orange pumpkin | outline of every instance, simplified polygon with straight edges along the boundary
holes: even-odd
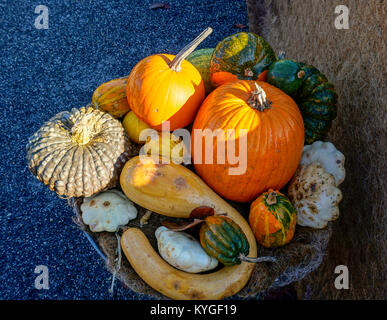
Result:
[[[295,210],[287,197],[278,191],[270,189],[257,198],[251,205],[249,216],[249,223],[256,238],[258,243],[268,248],[271,248],[286,245],[294,236],[296,222],[297,218]]]
[[[203,103],[194,121],[191,141],[193,161],[196,171],[210,187],[225,198],[240,202],[250,201],[269,188],[280,189],[290,180],[296,170],[301,157],[304,139],[304,128],[302,116],[295,102],[287,95],[279,89],[265,82],[257,81],[240,80],[222,85],[213,91]],[[209,140],[204,131],[198,131],[208,129],[213,133],[218,129],[222,129],[219,133]],[[214,143],[206,143],[206,139]],[[236,155],[233,160],[232,155]]]
[[[130,109],[126,96],[126,92],[127,78],[118,78],[104,83],[97,88],[94,92],[92,98],[92,104],[94,108],[107,112],[116,118],[119,118],[126,114]]]
[[[179,52],[176,56],[168,54],[156,54],[143,59],[137,64],[131,72],[128,78],[127,89],[127,96],[130,107],[137,117],[155,129],[160,131],[162,128],[162,123],[166,121],[170,121],[170,130],[181,128],[186,126],[192,122],[197,111],[204,98],[205,92],[204,84],[201,76],[198,70],[189,62],[184,59],[212,32],[212,28],[208,28],[188,45]]]

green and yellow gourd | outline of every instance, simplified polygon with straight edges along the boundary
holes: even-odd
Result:
[[[210,71],[211,81],[214,86],[219,86],[225,83],[235,81],[239,79],[244,80],[265,80],[266,71],[273,62],[277,61],[277,56],[271,47],[265,39],[253,33],[247,32],[240,32],[227,37],[216,46],[212,55],[210,63]]]
[[[251,205],[249,216],[249,223],[258,243],[268,248],[272,248],[282,246],[290,242],[294,235],[297,217],[296,212],[289,199],[284,195],[278,191],[270,189],[257,198]]]
[[[296,102],[303,116],[305,129],[305,144],[311,144],[315,141],[324,139],[331,127],[332,121],[336,118],[337,112],[337,95],[335,91],[334,86],[318,69],[310,65],[288,59],[284,59],[275,62],[269,67],[267,75],[267,81],[292,97]]]
[[[193,65],[194,65],[201,75],[204,83],[205,89],[205,94],[208,95],[214,88],[214,87],[211,82],[210,77],[209,66],[212,54],[213,54],[214,50],[214,48],[205,48],[194,51],[185,59],[188,61]]]

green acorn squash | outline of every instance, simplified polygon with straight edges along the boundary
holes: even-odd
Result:
[[[200,241],[203,248],[209,255],[217,259],[225,265],[228,266],[242,263],[241,262],[241,256],[247,256],[249,252],[249,244],[246,237],[240,227],[231,219],[224,216],[214,215],[206,218],[200,229]]]
[[[214,48],[204,48],[195,51],[190,54],[186,59],[188,61],[196,67],[201,75],[204,83],[205,89],[205,94],[208,95],[214,88],[211,82],[210,77],[209,66],[212,54],[214,50]]]
[[[328,79],[316,68],[301,62],[300,63],[289,59],[275,61],[269,68],[267,75],[267,81],[289,95],[296,101],[303,116],[305,129],[305,144],[310,144],[318,140],[323,140],[326,136],[337,113],[337,94],[332,83],[328,82]]]

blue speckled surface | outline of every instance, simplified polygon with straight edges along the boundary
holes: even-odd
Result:
[[[30,174],[27,169],[25,147],[28,137],[40,127],[42,123],[60,111],[82,106],[89,102],[94,89],[100,84],[114,78],[128,74],[133,66],[144,57],[154,53],[176,53],[206,27],[211,26],[215,31],[199,47],[214,47],[223,37],[241,30],[234,27],[235,23],[248,24],[244,0],[190,0],[170,1],[170,10],[150,10],[147,6],[156,1],[125,0],[105,1],[98,0],[88,1],[47,0],[41,1],[14,0],[0,2],[0,50],[0,140],[1,144],[0,163],[1,208],[0,225],[0,299],[112,299],[108,292],[111,282],[111,274],[105,269],[103,261],[82,233],[72,221],[72,211],[65,200],[59,198]],[[45,4],[49,9],[49,30],[38,30],[34,28],[35,6]],[[46,265],[49,269],[49,290],[37,290],[34,286],[35,277],[34,270],[37,265]],[[147,297],[135,294],[117,282],[114,299],[146,299]]]

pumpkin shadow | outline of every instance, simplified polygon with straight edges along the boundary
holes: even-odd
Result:
[[[191,79],[191,83],[194,89],[194,94],[190,96],[184,104],[173,116],[166,120],[170,122],[171,126],[171,130],[177,129],[183,126],[186,126],[191,123],[194,119],[199,109],[204,98],[204,83],[202,79],[198,86]],[[182,118],[187,119],[183,125],[179,125],[175,128],[173,128],[172,124],[180,122]],[[161,131],[161,125],[155,129]],[[195,108],[191,107],[196,104],[198,106]],[[198,89],[201,85],[202,90]]]
[[[203,80],[198,84],[190,80],[194,92],[185,102],[175,114],[169,118],[159,125],[152,127],[158,131],[162,131],[162,123],[170,121],[170,131],[187,126],[188,125],[193,122],[197,112],[205,98],[205,89]],[[165,54],[158,54],[166,63],[168,65],[172,64],[172,60],[168,58]],[[192,107],[196,105],[198,107]]]
[[[249,166],[248,151],[248,139],[254,130],[246,129],[248,133],[234,133],[234,138],[229,137],[227,131],[224,132],[224,136],[220,136],[214,135],[212,139],[212,143],[206,143],[206,139],[203,133],[191,131],[191,156],[194,172],[213,190],[223,198],[227,199],[234,204],[240,204],[238,211],[243,208],[242,212],[248,213],[247,205],[253,198],[242,201],[237,200],[240,196],[227,192],[224,194],[218,192],[220,184],[226,184],[225,181],[221,182],[222,178],[216,175],[210,180],[204,172],[214,171],[213,165],[215,164],[217,167],[228,173],[230,179],[227,183],[234,184],[238,183],[240,187],[238,188],[242,194],[246,188],[249,188],[250,181],[245,181],[243,185],[240,178],[247,174],[249,170],[251,170],[252,165]],[[194,136],[198,134],[202,137],[202,156],[197,159],[195,158],[195,154],[201,150],[195,150]],[[212,155],[212,163],[206,163],[206,155]],[[244,149],[243,144],[240,151],[240,140],[246,140],[246,148]],[[222,149],[225,151],[219,153],[217,152]],[[236,173],[230,176],[230,172]]]

